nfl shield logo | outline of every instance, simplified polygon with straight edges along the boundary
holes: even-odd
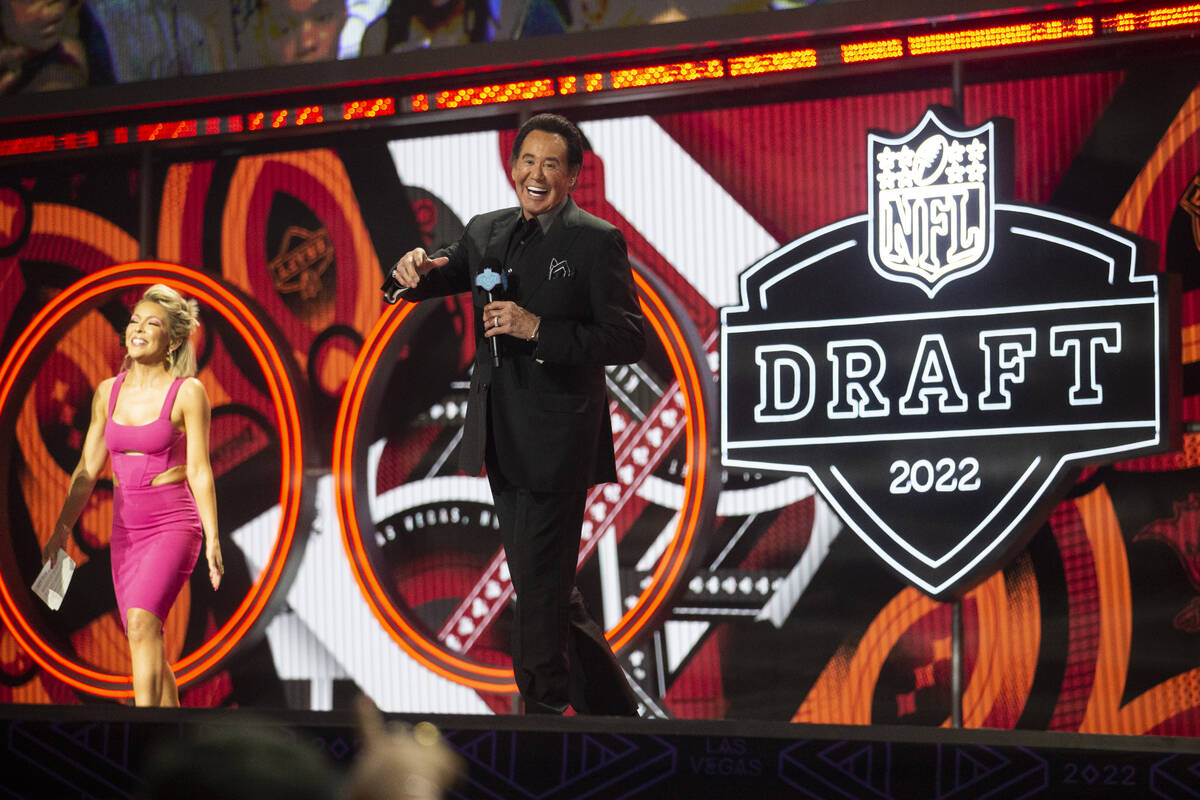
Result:
[[[931,298],[947,283],[978,271],[987,265],[993,253],[996,167],[994,121],[970,130],[954,129],[950,110],[933,106],[913,130],[898,137],[874,131],[868,134],[869,216],[874,221],[869,230],[869,256],[874,270],[889,280],[916,285]]]
[[[837,221],[788,243],[746,269],[740,277],[740,304],[722,309],[721,378],[722,463],[725,467],[798,473],[810,478],[834,514],[903,579],[936,599],[959,596],[1005,563],[1044,521],[1079,467],[1177,448],[1179,441],[1177,284],[1155,272],[1144,243],[1126,232],[1038,206],[1010,202],[1012,122],[998,118],[970,131],[936,107],[906,136],[870,133],[870,213]]]

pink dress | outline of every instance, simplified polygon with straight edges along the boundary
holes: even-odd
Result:
[[[153,478],[171,467],[186,464],[186,438],[170,421],[171,410],[183,378],[177,378],[169,388],[159,417],[147,425],[129,426],[113,422],[112,416],[126,372],[119,373],[111,390],[105,436],[117,484],[114,489],[112,534],[110,548],[113,581],[122,626],[126,627],[128,608],[142,608],[163,621],[190,575],[200,552],[203,536],[197,507],[186,481],[151,486]]]

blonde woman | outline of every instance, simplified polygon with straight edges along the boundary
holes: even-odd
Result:
[[[126,356],[120,374],[101,383],[93,398],[91,422],[56,525],[42,555],[52,560],[66,541],[85,505],[109,454],[114,476],[113,521],[110,548],[113,578],[120,619],[129,642],[135,704],[139,706],[179,706],[178,688],[164,650],[163,623],[181,588],[188,579],[204,543],[212,588],[218,589],[223,569],[218,533],[214,482],[209,455],[210,404],[203,385],[195,378],[196,360],[190,337],[198,325],[198,306],[171,288],[158,283],[148,289],[133,310],[125,331]]]

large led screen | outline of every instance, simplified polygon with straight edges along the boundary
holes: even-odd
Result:
[[[78,703],[96,699],[87,672],[107,674],[116,697],[128,664],[113,611],[107,556],[107,495],[98,490],[70,545],[80,569],[60,612],[39,607],[28,590],[85,428],[93,387],[118,368],[121,318],[137,287],[102,288],[120,276],[163,277],[204,298],[201,374],[214,405],[214,464],[230,582],[214,595],[198,572],[167,624],[169,654],[182,668],[184,704],[341,708],[359,687],[390,711],[508,713],[514,708],[506,650],[509,595],[485,479],[456,472],[454,452],[461,430],[472,338],[465,297],[386,308],[378,291],[385,269],[408,248],[452,242],[473,214],[514,204],[507,163],[513,130],[383,140],[347,136],[338,146],[165,163],[153,180],[153,230],[138,231],[137,164],[10,170],[0,177],[0,302],[4,353],[36,333],[37,342],[5,402],[3,608],[0,696],[11,702]],[[951,610],[891,576],[802,476],[721,470],[715,402],[719,309],[737,303],[738,273],[793,239],[867,209],[866,132],[910,130],[930,104],[951,102],[950,90],[927,90],[588,121],[581,126],[590,146],[575,200],[625,233],[652,344],[641,363],[608,371],[620,481],[590,493],[579,582],[650,714],[681,717],[939,725],[950,715]],[[1022,551],[965,597],[965,725],[1130,734],[1200,732],[1200,577],[1195,564],[1195,437],[1180,452],[1087,470]],[[1011,117],[1015,134],[1014,199],[1109,221],[1158,244],[1158,266],[1183,276],[1183,419],[1197,421],[1194,338],[1200,155],[1196,94],[1165,102],[1128,73],[1108,72],[967,87],[966,120]],[[1097,175],[1088,144],[1130,128],[1130,118],[1162,120],[1127,143],[1137,169]],[[38,311],[79,296],[81,280],[101,288],[52,322]],[[275,375],[288,376],[295,406],[288,405]],[[281,422],[300,420],[294,445]]]

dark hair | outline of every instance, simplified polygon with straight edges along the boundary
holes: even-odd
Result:
[[[567,146],[567,160],[569,169],[581,167],[583,160],[583,138],[578,128],[566,118],[553,113],[542,113],[529,118],[520,128],[512,147],[511,164],[515,164],[526,136],[532,131],[536,130],[562,136]]]
[[[135,796],[141,800],[300,800],[334,800],[338,795],[338,776],[324,754],[313,747],[299,733],[265,719],[239,717],[238,722],[209,721],[186,737],[161,739],[149,752],[142,770],[143,785]]]

